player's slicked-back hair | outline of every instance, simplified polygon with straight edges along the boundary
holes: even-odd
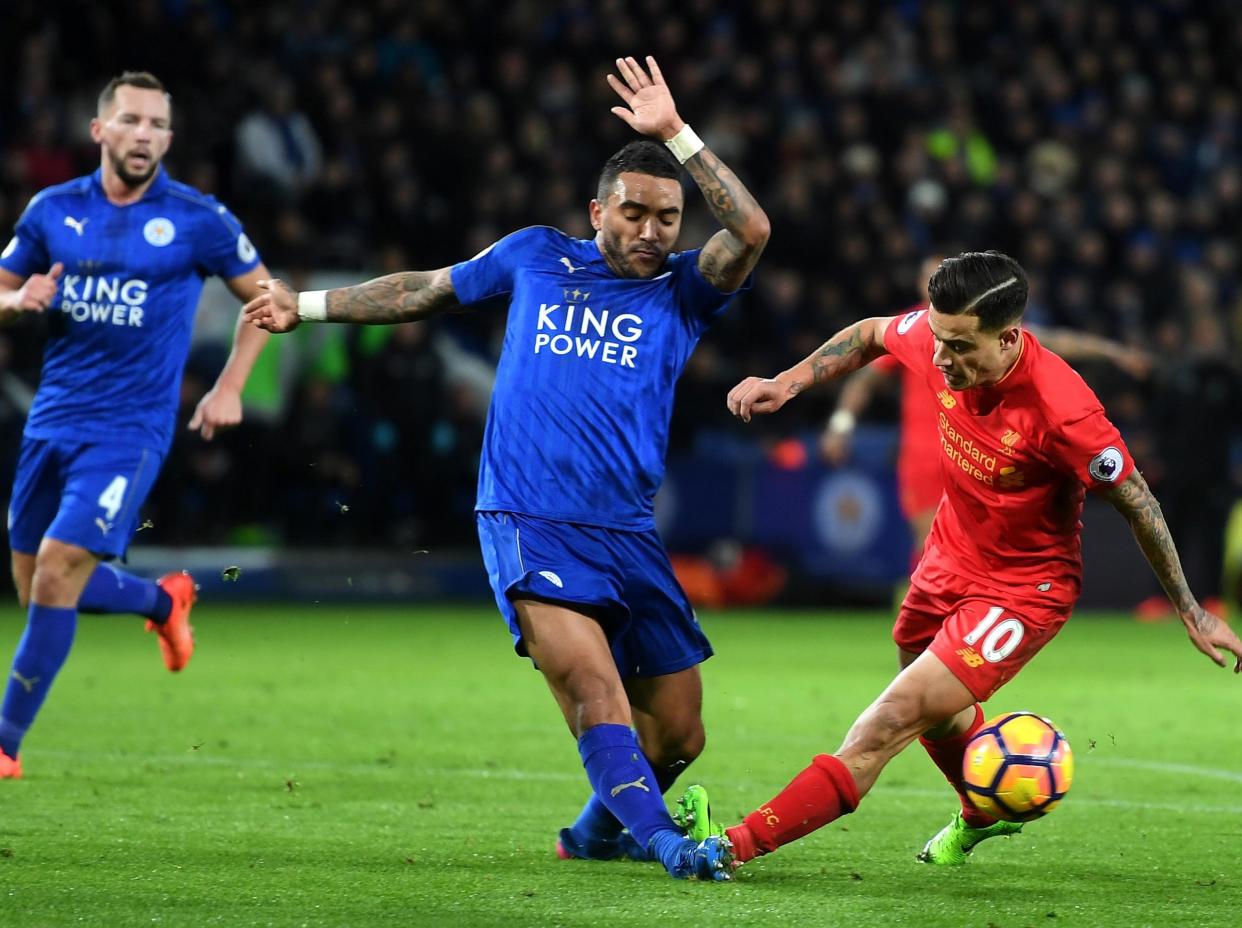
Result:
[[[606,202],[612,187],[621,173],[629,172],[645,174],[662,178],[678,179],[680,175],[680,166],[666,146],[652,140],[634,140],[611,156],[605,164],[600,176],[597,191],[597,198],[602,204]]]
[[[928,290],[932,306],[938,312],[950,315],[968,314],[978,316],[980,330],[992,332],[1001,330],[1020,321],[1028,298],[1028,279],[1023,269],[1015,259],[996,251],[968,252],[944,260],[929,281]]]
[[[131,86],[143,89],[152,89],[162,92],[171,104],[171,96],[158,78],[149,72],[141,71],[126,71],[110,80],[100,92],[97,104],[97,112],[101,112],[114,100],[117,88],[123,86]]]

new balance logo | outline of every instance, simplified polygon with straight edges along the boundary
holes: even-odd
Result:
[[[573,273],[577,270],[584,269],[584,266],[574,266],[569,258],[565,256],[562,256],[559,261],[565,266],[569,273]]]
[[[635,781],[619,784],[611,789],[610,794],[614,798],[621,792],[628,788],[634,787],[650,793],[649,787],[645,785],[645,775]]]
[[[966,665],[973,668],[981,666],[984,662],[984,658],[980,655],[972,648],[967,647],[959,649],[955,652],[963,661]]]
[[[29,694],[33,693],[33,688],[42,678],[38,676],[27,678],[15,669],[12,672],[12,676],[25,690]]]
[[[956,399],[948,389],[939,392],[937,396],[943,406],[947,409],[953,409],[957,404]]]
[[[79,237],[83,235],[85,224],[89,221],[89,217],[79,220],[67,215],[64,218],[64,225],[70,227],[77,233]]]

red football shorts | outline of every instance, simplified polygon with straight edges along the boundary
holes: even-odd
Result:
[[[974,586],[969,591],[948,589],[932,590],[912,584],[900,608],[893,631],[894,640],[901,649],[914,653],[931,650],[980,702],[985,701],[1014,676],[1058,632],[1069,616],[1073,606],[1020,599],[1011,593]]]

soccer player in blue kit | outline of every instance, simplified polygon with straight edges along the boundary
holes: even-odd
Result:
[[[180,571],[152,583],[102,562],[124,554],[172,439],[182,374],[204,277],[219,274],[242,302],[259,294],[257,282],[270,276],[237,220],[213,198],[168,178],[160,163],[172,139],[170,98],[157,78],[145,72],[127,72],[105,85],[90,132],[101,149],[101,167],[95,173],[43,190],[32,199],[0,257],[0,323],[26,312],[47,312],[48,331],[40,382],[24,431],[8,518],[13,577],[28,618],[0,709],[0,779],[21,777],[18,748],[71,649],[78,612],[132,612],[146,616],[170,671],[183,669],[195,647],[188,616],[195,596],[193,578]],[[240,391],[268,335],[239,321],[233,350],[213,389],[200,402],[188,426],[206,437],[241,420]]]
[[[593,794],[575,823],[559,832],[559,856],[602,859],[627,855],[660,860],[673,877],[729,878],[727,847],[713,837],[697,845],[675,826],[661,795],[704,747],[699,666],[711,653],[654,528],[653,499],[662,479],[675,382],[700,337],[746,282],[769,237],[769,220],[747,190],[680,118],[656,63],[648,56],[646,70],[632,58],[618,59],[609,83],[627,105],[611,110],[635,130],[657,139],[632,142],[606,162],[590,211],[594,240],[576,240],[551,227],[532,227],[510,234],[471,260],[433,271],[398,273],[349,288],[296,294],[279,280],[261,285],[269,292],[246,306],[245,317],[272,332],[290,331],[302,320],[397,324],[502,294],[510,295],[507,328],[484,438],[476,510],[483,556],[500,611],[507,619],[517,653],[529,657],[542,672],[576,740]],[[678,162],[684,164],[723,227],[699,250],[671,254],[682,220],[683,196]]]

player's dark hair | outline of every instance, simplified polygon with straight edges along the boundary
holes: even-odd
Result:
[[[980,330],[994,332],[1020,322],[1028,297],[1028,279],[1023,269],[1015,259],[996,251],[981,252],[968,252],[944,260],[929,281],[928,290],[932,306],[938,312],[950,315],[968,314],[978,316]]]
[[[143,89],[152,89],[162,92],[171,103],[171,96],[158,78],[149,72],[141,71],[126,71],[110,80],[100,92],[97,104],[97,111],[103,111],[114,99],[117,88],[123,86],[131,86]]]
[[[605,202],[619,175],[626,172],[639,173],[662,178],[679,179],[681,167],[666,146],[652,140],[643,139],[630,142],[607,160],[600,175],[597,191],[597,198],[601,203]]]

